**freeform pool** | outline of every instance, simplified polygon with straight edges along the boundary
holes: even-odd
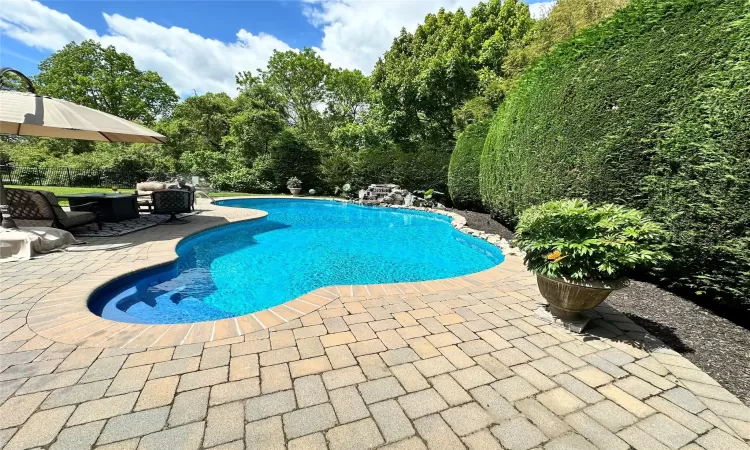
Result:
[[[217,202],[223,206],[259,209],[269,212],[266,218],[213,228],[184,239],[177,247],[178,260],[173,264],[142,271],[115,281],[98,290],[89,301],[91,311],[107,319],[125,322],[154,324],[195,322],[220,319],[252,313],[286,302],[318,288],[332,285],[371,284],[423,281],[460,276],[488,269],[503,261],[503,255],[498,248],[482,240],[454,230],[447,216],[418,211],[371,207],[333,201],[294,199],[238,199]]]

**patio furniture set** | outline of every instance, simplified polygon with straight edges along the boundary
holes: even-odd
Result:
[[[49,226],[66,230],[94,223],[101,229],[103,222],[120,222],[125,220],[138,218],[143,211],[152,214],[169,214],[168,223],[178,220],[176,214],[191,212],[194,208],[195,194],[192,186],[169,186],[165,183],[155,182],[146,182],[137,184],[136,193],[93,193],[73,194],[56,196],[51,191],[7,188],[6,192],[8,200],[10,213],[19,226]],[[58,204],[58,198],[68,199],[70,211],[66,211]]]

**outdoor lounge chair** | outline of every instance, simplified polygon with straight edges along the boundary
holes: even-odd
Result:
[[[48,191],[6,188],[6,192],[10,213],[18,226],[32,226],[54,227],[66,230],[96,222],[100,230],[102,225],[99,215],[95,210],[98,205],[96,202],[79,206],[94,208],[94,211],[65,211],[59,206],[57,198],[53,193]]]
[[[170,189],[166,189],[151,192],[152,214],[170,214],[170,218],[165,222],[184,221],[177,218],[175,214],[182,213],[190,213],[192,209],[192,193],[186,190]]]
[[[191,194],[190,199],[191,209],[194,208],[195,200],[195,190],[193,186],[186,184],[182,187],[180,187],[175,183],[171,183],[152,181],[148,181],[146,182],[141,182],[136,184],[136,193],[138,196],[138,202],[139,210],[151,212],[153,207],[151,194],[156,191],[168,189],[172,189],[187,190]]]

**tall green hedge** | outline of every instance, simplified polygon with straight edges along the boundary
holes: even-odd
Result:
[[[480,184],[483,201],[493,214],[512,223],[527,206],[562,197],[584,197],[595,202],[609,201],[644,209],[671,232],[673,264],[662,273],[669,281],[721,300],[749,301],[750,297],[750,3],[746,0],[636,0],[609,19],[556,48],[524,75],[496,114],[484,147],[481,161]]]
[[[448,173],[448,186],[451,199],[456,207],[476,210],[482,208],[479,180],[480,159],[485,139],[487,135],[490,124],[489,120],[469,125],[459,136],[451,157]]]

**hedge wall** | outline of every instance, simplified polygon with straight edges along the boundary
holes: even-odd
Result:
[[[481,197],[479,185],[479,175],[480,159],[484,143],[489,127],[489,121],[485,121],[468,125],[458,138],[450,160],[448,175],[448,187],[451,198],[455,206],[459,208],[478,210],[482,209]]]
[[[749,301],[750,295],[750,4],[745,0],[636,0],[609,19],[556,48],[524,75],[494,117],[481,157],[480,184],[483,201],[494,215],[512,223],[526,207],[552,199],[580,196],[595,202],[611,201],[644,209],[671,231],[673,263],[662,272],[670,282],[722,300]]]

